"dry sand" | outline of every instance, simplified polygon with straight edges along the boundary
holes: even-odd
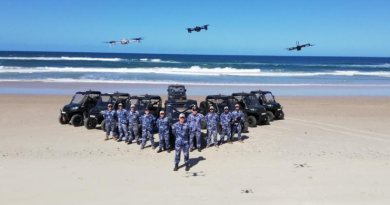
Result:
[[[190,154],[192,167],[189,173],[182,168],[177,172],[173,171],[173,164],[174,153],[157,153],[149,147],[141,151],[137,145],[128,145],[111,141],[103,141],[104,133],[100,130],[87,130],[83,127],[75,128],[69,125],[60,125],[57,120],[60,108],[70,101],[71,96],[58,96],[0,95],[1,114],[0,123],[0,204],[12,205],[39,204],[55,205],[84,204],[212,204],[390,204],[390,98],[346,97],[322,97],[278,98],[284,107],[286,114],[286,120],[272,122],[272,126],[260,126],[249,130],[244,144],[224,145],[218,149],[214,148],[204,149],[201,153],[195,152]]]

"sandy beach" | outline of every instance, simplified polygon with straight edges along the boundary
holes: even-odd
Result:
[[[286,120],[272,122],[270,126],[260,126],[251,129],[245,136],[245,144],[222,145],[219,149],[213,148],[204,149],[201,153],[195,152],[190,154],[191,171],[187,173],[183,167],[177,172],[172,172],[174,153],[157,153],[149,147],[141,151],[137,145],[128,145],[111,141],[103,141],[104,133],[99,129],[94,130],[58,124],[59,109],[70,101],[72,95],[0,95],[0,104],[2,108],[2,116],[0,122],[0,204],[60,204],[170,204],[364,204],[390,204],[390,120],[390,98],[384,97],[278,97],[277,99],[284,107],[286,114]],[[189,96],[199,101],[204,97],[198,96]]]

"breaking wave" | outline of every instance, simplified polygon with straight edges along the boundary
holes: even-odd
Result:
[[[334,76],[367,76],[390,77],[390,72],[380,71],[371,72],[355,71],[340,71],[318,72],[302,72],[264,71],[263,73],[261,69],[240,69],[228,67],[222,68],[204,68],[197,66],[193,66],[190,68],[172,68],[162,67],[140,68],[95,68],[73,67],[35,67],[31,68],[25,67],[16,67],[0,66],[0,73],[137,73],[150,74],[173,75],[185,75],[208,76],[229,76],[268,77],[296,77],[319,76],[323,76],[327,75]]]

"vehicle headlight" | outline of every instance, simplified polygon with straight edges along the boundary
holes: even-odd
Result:
[[[105,111],[100,111],[100,115],[101,113],[103,116],[104,112]]]
[[[76,110],[80,107],[75,106],[77,107],[72,107],[71,110]]]
[[[269,107],[273,107],[273,105],[266,105]]]
[[[256,109],[254,108],[249,109],[252,111],[256,111]]]

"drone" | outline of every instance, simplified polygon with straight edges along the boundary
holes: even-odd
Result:
[[[196,28],[187,28],[189,34],[190,33],[193,31],[200,32],[202,29],[207,30],[208,30],[208,26],[210,25],[205,25],[201,27],[199,26],[194,27]]]
[[[130,40],[125,38],[123,38],[123,39],[119,41],[115,41],[103,42],[104,43],[109,43],[110,47],[112,46],[116,46],[119,42],[122,45],[126,45],[130,43],[135,42],[140,43],[143,38],[141,37],[137,38],[134,38]]]
[[[300,51],[301,51],[301,49],[305,47],[309,47],[314,46],[314,44],[310,44],[310,43],[302,45],[299,45],[299,41],[296,42],[296,47],[287,48],[286,50],[291,51],[295,50]]]

